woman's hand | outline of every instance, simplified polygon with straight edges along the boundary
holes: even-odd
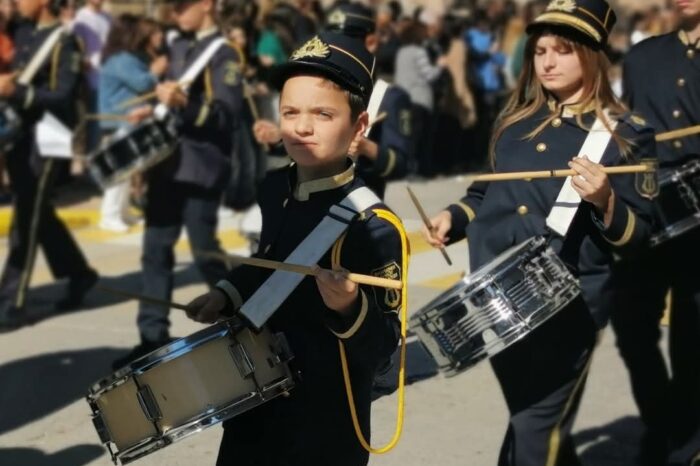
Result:
[[[215,288],[207,293],[196,298],[187,305],[187,316],[194,321],[202,323],[212,323],[217,321],[221,315],[221,312],[225,309],[227,302],[227,298],[221,290]]]
[[[170,108],[184,107],[187,103],[187,96],[178,82],[172,81],[167,81],[156,86],[156,94],[159,101]]]
[[[450,231],[452,224],[452,216],[450,212],[445,210],[434,216],[430,221],[433,230],[428,230],[428,228],[423,225],[422,232],[424,237],[430,245],[437,248],[444,247],[449,238],[445,235]]]
[[[347,271],[343,269],[329,270],[325,270],[315,265],[316,282],[320,293],[325,305],[330,309],[342,314],[348,314],[357,298],[359,291],[359,286],[346,278]]]
[[[606,226],[610,226],[608,220],[612,218],[612,211],[614,196],[607,174],[603,170],[603,166],[597,163],[592,162],[585,156],[573,158],[568,165],[577,173],[572,177],[571,184],[575,191],[580,195],[582,199],[592,204],[604,215]]]

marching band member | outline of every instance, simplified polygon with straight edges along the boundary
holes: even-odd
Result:
[[[522,340],[490,359],[504,395],[510,415],[498,465],[580,465],[570,435],[599,329],[606,325],[613,254],[624,254],[645,243],[650,231],[651,203],[636,191],[634,174],[608,178],[601,166],[628,164],[640,158],[654,155],[653,131],[639,123],[614,96],[607,78],[607,59],[603,50],[617,17],[605,0],[552,0],[545,11],[529,25],[524,65],[515,91],[495,126],[490,151],[495,172],[550,169],[568,166],[578,173],[567,182],[557,178],[472,184],[464,198],[432,218],[435,234],[424,233],[435,247],[467,237],[471,271],[475,271],[506,250],[534,236],[543,235],[580,282],[582,294]],[[550,212],[559,212],[558,193],[573,189],[582,200],[564,230],[551,227],[559,222]],[[600,164],[588,159],[595,154],[579,153],[595,122],[612,138],[599,149]]]
[[[673,238],[621,265],[624,270],[618,285],[617,302],[611,321],[616,333],[618,348],[629,370],[634,396],[646,429],[640,457],[644,465],[665,465],[670,450],[682,449],[700,425],[700,297],[700,282],[697,275],[688,271],[696,270],[700,257],[700,228],[696,228]],[[625,98],[632,109],[659,133],[693,126],[700,122],[700,0],[677,0],[676,5],[681,21],[680,30],[648,39],[633,47],[625,59],[623,82]],[[700,135],[696,134],[658,142],[658,156],[661,170],[669,171],[698,158],[700,154]],[[658,344],[661,336],[659,325],[665,305],[665,295],[670,287],[671,295],[670,331],[669,335],[670,375]],[[700,445],[690,446],[690,451],[700,452]],[[685,465],[689,458],[679,458]]]
[[[373,57],[366,49],[363,41],[342,34],[323,32],[298,49],[278,73],[278,85],[282,87],[280,104],[281,128],[284,145],[294,163],[269,175],[261,187],[260,198],[263,220],[259,257],[281,261],[304,245],[319,248],[315,241],[316,227],[329,211],[350,194],[361,193],[369,198],[369,206],[353,218],[345,231],[328,250],[318,251],[320,267],[324,268],[316,278],[306,276],[290,293],[267,322],[272,331],[284,332],[294,356],[291,363],[300,376],[298,384],[288,397],[275,398],[254,410],[225,422],[217,465],[317,465],[354,466],[367,464],[368,458],[354,432],[339,359],[341,342],[346,351],[356,410],[364,438],[370,438],[370,393],[375,370],[396,348],[399,324],[397,314],[403,299],[401,292],[352,283],[336,272],[345,268],[356,272],[398,279],[405,276],[407,259],[405,232],[398,219],[354,174],[354,166],[347,155],[350,144],[360,138],[368,123],[367,106],[372,88]],[[245,308],[268,283],[269,271],[241,265],[208,293],[190,302],[190,316],[199,322],[211,322],[224,315],[245,315]],[[275,445],[271,448],[267,440],[275,437]]]
[[[405,175],[412,148],[412,111],[410,98],[407,93],[397,86],[390,85],[384,94],[376,115],[386,114],[385,120],[374,125],[367,137],[363,136],[352,145],[349,152],[357,161],[357,173],[370,188],[383,199],[388,180],[400,178]],[[378,38],[375,32],[375,14],[373,9],[358,3],[345,3],[339,5],[329,13],[325,29],[342,33],[363,40],[370,53],[374,53],[378,46]],[[271,121],[261,120],[254,125],[255,135],[259,142],[275,145],[280,143],[281,134],[278,126]]]
[[[17,0],[18,12],[33,23],[31,28],[19,28],[15,43],[20,44],[13,62],[12,73],[0,75],[0,96],[15,108],[21,119],[21,128],[12,148],[5,156],[13,194],[13,217],[10,235],[10,249],[0,283],[0,327],[15,327],[25,320],[24,308],[38,246],[42,248],[54,277],[67,277],[69,281],[67,295],[56,303],[57,310],[66,310],[78,307],[88,291],[98,280],[97,273],[90,267],[67,228],[57,216],[49,198],[54,177],[61,161],[54,158],[42,158],[35,137],[35,129],[44,115],[50,113],[68,127],[75,127],[77,117],[75,105],[81,66],[81,54],[75,37],[65,32],[55,32],[61,27],[58,17],[65,2],[61,0]],[[17,83],[17,74],[29,64],[42,46],[52,38],[57,38],[50,52],[29,84]]]
[[[170,300],[173,285],[174,247],[184,225],[186,229],[193,250],[215,251],[220,249],[216,233],[218,219],[217,214],[223,191],[230,177],[230,157],[233,141],[232,136],[242,104],[242,65],[239,52],[227,42],[219,47],[203,69],[191,83],[184,83],[188,88],[187,93],[177,81],[209,46],[221,36],[215,22],[215,0],[174,0],[174,15],[183,35],[172,44],[169,54],[169,66],[165,81],[156,87],[157,99],[171,110],[177,120],[180,139],[173,155],[149,170],[146,200],[142,263],[144,292],[163,300]],[[116,368],[169,342],[169,309],[165,306],[141,302],[137,320],[141,342],[128,354],[112,363]],[[219,261],[195,255],[196,264],[208,284],[212,286],[226,274],[226,267]],[[136,118],[150,115],[150,108],[133,110],[131,117]]]

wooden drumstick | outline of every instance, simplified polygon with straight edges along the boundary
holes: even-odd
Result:
[[[254,122],[260,121],[260,116],[258,108],[253,95],[252,86],[244,80],[243,85],[244,95],[249,107]],[[269,144],[265,143],[260,143],[262,147],[265,152],[269,152],[270,150]]]
[[[114,114],[86,114],[84,118],[86,120],[92,120],[111,121],[109,120],[118,121],[127,121],[128,117],[126,115]]]
[[[148,93],[132,98],[127,99],[119,103],[117,106],[118,109],[121,109],[139,104],[147,101],[157,96],[157,91],[153,91]],[[186,89],[193,81],[187,81],[182,83],[178,83],[180,88],[184,91],[186,91]]]
[[[474,182],[483,181],[506,181],[564,177],[573,176],[577,174],[573,169],[554,169],[556,170],[536,171],[511,172],[470,175],[465,175],[469,180]],[[610,175],[636,173],[647,173],[656,171],[653,164],[641,164],[637,165],[608,167],[603,167],[603,172]]]
[[[675,139],[681,138],[693,135],[700,134],[700,125],[696,125],[688,127],[670,131],[659,133],[655,136],[655,140],[659,142]]]
[[[133,299],[152,304],[166,306],[170,308],[188,311],[188,307],[184,305],[155,298],[132,292],[124,290],[98,285],[96,289],[112,294]]]
[[[316,276],[318,272],[313,267],[264,259],[249,257],[206,251],[198,251],[194,254],[201,257],[206,257],[220,260],[229,264],[234,263],[249,265],[258,267],[291,272],[312,276]],[[391,289],[402,289],[402,281],[349,272],[345,272],[345,278],[358,284],[362,284]]]
[[[431,237],[433,237],[434,233],[434,228],[425,212],[417,198],[409,186],[407,186],[407,190],[411,199],[417,210],[419,214]],[[453,264],[443,244],[437,249],[439,249],[447,263],[450,267]]]

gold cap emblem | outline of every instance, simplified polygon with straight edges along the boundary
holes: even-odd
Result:
[[[329,16],[327,20],[328,24],[336,25],[342,27],[344,24],[346,20],[346,16],[344,12],[339,9],[335,9]]]
[[[320,37],[315,36],[290,55],[292,60],[297,60],[310,57],[317,58],[324,58],[330,55],[330,50],[327,44],[321,41]]]
[[[546,11],[563,11],[571,13],[575,11],[577,7],[575,0],[552,0],[547,7]]]

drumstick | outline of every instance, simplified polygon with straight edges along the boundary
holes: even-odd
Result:
[[[415,195],[409,186],[407,186],[407,190],[411,199],[417,210],[431,237],[433,237],[435,230],[420,203]],[[447,263],[450,267],[452,265],[452,261],[446,251],[444,245],[440,245],[438,249],[439,249]]]
[[[466,175],[471,181],[503,181],[566,177],[578,174],[572,169],[554,169],[556,170],[536,171],[511,172],[484,174]],[[638,165],[603,167],[603,173],[610,174],[648,173],[656,170],[652,164],[640,164]]]
[[[244,80],[244,95],[247,102],[253,118],[254,122],[260,121],[260,116],[258,108],[253,96],[252,90],[252,86]],[[265,152],[269,152],[270,150],[269,144],[265,143],[261,143],[262,148]]]
[[[249,257],[206,251],[197,251],[195,255],[217,259],[227,263],[236,263],[271,269],[297,273],[311,276],[315,276],[319,273],[313,267],[264,259]],[[356,283],[392,289],[402,289],[402,284],[401,280],[397,280],[378,277],[349,272],[345,272],[345,278]]]
[[[112,294],[133,299],[152,304],[166,306],[170,308],[188,311],[188,307],[184,305],[159,299],[128,291],[99,285],[96,288],[102,291]]]
[[[377,116],[373,121],[369,122],[369,126],[370,128],[384,120],[388,115],[388,113],[387,112],[383,112],[378,115]]]
[[[655,140],[659,142],[690,136],[691,135],[700,134],[700,125],[696,125],[688,127],[670,131],[657,134]]]
[[[127,115],[111,114],[86,114],[84,118],[86,120],[100,120],[105,121],[109,120],[122,121],[127,121],[128,119]]]
[[[157,91],[153,91],[148,93],[132,98],[127,99],[119,103],[117,106],[118,109],[122,109],[131,106],[139,104],[147,101],[157,96]],[[188,86],[193,82],[191,81],[187,81],[182,83],[178,83],[181,89],[185,91]]]

